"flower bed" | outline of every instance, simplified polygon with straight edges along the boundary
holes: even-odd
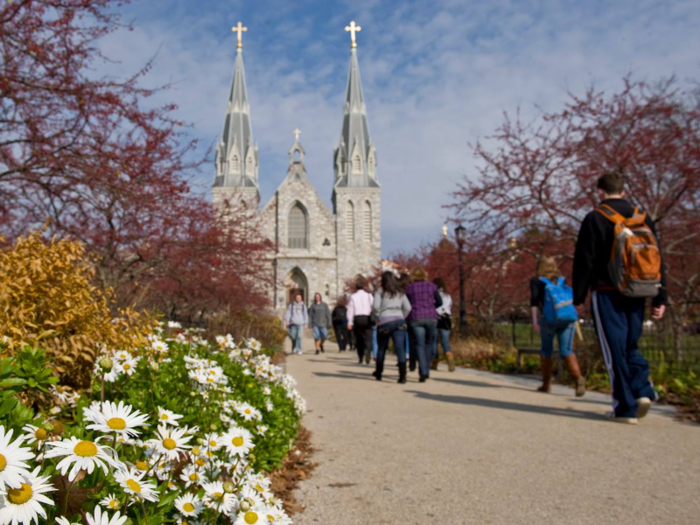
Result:
[[[293,444],[306,405],[295,389],[295,381],[270,362],[255,339],[236,345],[230,336],[218,337],[215,345],[183,331],[169,340],[154,335],[146,349],[105,353],[98,359],[91,388],[80,394],[69,388],[55,385],[57,379],[47,371],[44,353],[29,348],[2,362],[0,385],[4,388],[0,406],[0,524],[38,522],[124,524],[129,518],[132,523],[178,523],[291,524],[264,473],[278,467]]]

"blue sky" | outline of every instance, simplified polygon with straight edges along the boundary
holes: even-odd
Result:
[[[569,92],[579,93],[592,83],[605,90],[618,89],[623,76],[631,72],[639,79],[654,80],[674,73],[682,80],[700,80],[700,0],[535,1],[515,0],[469,1],[462,0],[402,1],[380,0],[331,1],[325,0],[135,0],[121,11],[135,29],[110,35],[102,44],[104,53],[116,61],[108,66],[111,76],[131,74],[157,52],[156,64],[144,85],[175,84],[159,101],[175,101],[180,119],[195,124],[192,132],[206,148],[215,144],[221,132],[235,53],[235,37],[230,28],[240,20],[249,28],[244,35],[244,56],[255,140],[259,145],[262,204],[266,203],[285,176],[294,128],[301,128],[309,178],[329,207],[333,180],[332,153],[339,137],[349,54],[349,36],[343,29],[351,19],[359,23],[358,50],[371,134],[378,151],[378,175],[383,188],[382,230],[384,255],[410,249],[438,237],[447,212],[442,208],[460,178],[475,176],[477,165],[468,144],[491,133],[501,123],[503,112],[520,111],[527,118],[535,118],[539,111],[559,108]],[[213,161],[195,180],[198,191],[208,192],[213,178]]]

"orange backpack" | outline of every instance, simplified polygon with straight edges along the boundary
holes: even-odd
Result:
[[[639,298],[654,297],[658,295],[661,284],[661,255],[657,240],[652,230],[646,223],[646,212],[640,212],[635,206],[633,216],[627,219],[605,203],[596,209],[614,224],[614,237],[608,269],[616,289],[626,296]]]

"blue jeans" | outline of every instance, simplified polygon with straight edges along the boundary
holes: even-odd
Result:
[[[302,325],[291,324],[289,327],[289,335],[292,341],[293,345],[293,351],[297,351],[301,352],[302,340],[304,326]]]
[[[328,328],[326,327],[312,326],[312,328],[313,336],[314,340],[324,340],[324,341],[328,339]]]
[[[554,338],[557,337],[559,344],[559,351],[562,358],[573,354],[572,346],[575,327],[574,322],[569,322],[553,325],[548,324],[545,319],[541,316],[540,321],[541,349],[541,355],[544,357],[552,357],[554,350]]]
[[[431,350],[432,359],[436,359],[439,357],[438,350],[438,341],[441,345],[444,353],[451,352],[450,340],[451,330],[441,329],[437,329],[437,336]]]
[[[416,344],[416,352],[419,364],[419,373],[421,377],[429,378],[430,362],[430,356],[431,350],[436,338],[437,332],[437,319],[417,319],[410,322],[410,326],[413,333]]]
[[[404,364],[404,374],[405,370],[406,355],[403,350],[407,336],[407,324],[405,320],[400,319],[378,326],[376,331],[378,347],[376,361],[376,370],[379,378],[381,379],[386,351],[388,347],[390,339],[393,339],[394,345],[399,362]]]
[[[375,360],[377,359],[378,351],[378,329],[376,325],[372,327],[372,355]]]

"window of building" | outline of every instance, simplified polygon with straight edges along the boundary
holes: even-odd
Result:
[[[300,204],[296,204],[290,211],[288,223],[288,244],[289,248],[306,249],[308,248],[308,229],[306,213]]]
[[[359,173],[362,171],[361,160],[360,156],[359,155],[355,155],[353,159],[353,170],[355,173]]]
[[[354,207],[353,203],[349,201],[346,213],[346,236],[348,241],[353,242],[355,238],[355,214]]]
[[[365,201],[364,205],[363,216],[363,238],[365,242],[371,242],[372,236],[372,213],[371,206],[369,202]]]

